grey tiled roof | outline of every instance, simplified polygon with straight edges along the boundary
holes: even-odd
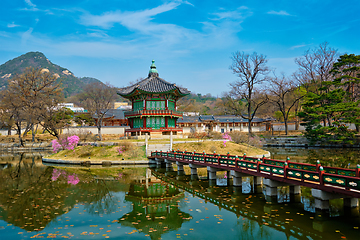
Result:
[[[148,78],[146,78],[128,87],[118,89],[118,94],[123,95],[127,95],[134,91],[136,89],[142,90],[148,92],[154,93],[158,93],[165,92],[173,90],[178,89],[181,94],[187,94],[191,92],[186,89],[187,88],[178,87],[174,84],[172,84],[159,77],[158,78],[158,74],[149,74]]]
[[[200,115],[199,117],[201,121],[214,121],[215,120],[213,115]]]
[[[104,116],[104,119],[114,117],[114,119],[125,119],[124,112],[123,110],[119,109],[108,109]],[[93,115],[93,118],[97,119],[97,115],[95,115],[97,114]]]
[[[202,121],[200,119],[199,116],[183,116],[183,119],[180,118],[176,121],[179,123],[197,123]]]
[[[224,123],[233,123],[231,122],[237,123],[244,122],[248,122],[248,120],[243,118],[239,116],[231,115],[221,115],[217,116],[209,115],[202,115],[198,116],[183,116],[183,119],[179,119],[178,122],[179,123],[194,123],[206,121],[210,121]],[[252,121],[253,122],[264,122],[271,121],[271,119],[267,119],[259,118],[255,117]]]

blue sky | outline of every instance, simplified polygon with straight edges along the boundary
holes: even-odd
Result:
[[[278,73],[284,72],[289,75],[297,69],[294,59],[301,56],[305,50],[316,47],[326,41],[341,53],[349,53],[360,54],[360,1],[354,0],[345,1],[289,0],[266,1],[262,0],[173,1],[141,0],[132,1],[112,0],[3,0],[1,4],[0,25],[0,64],[29,51],[41,51],[53,62],[72,71],[78,77],[94,77],[118,87],[127,86],[129,82],[147,76],[152,59],[154,59],[161,78],[185,87],[194,93],[210,94],[218,96],[229,90],[229,84],[237,79],[229,69],[232,52],[243,51],[247,53],[257,52],[266,55],[269,61],[268,65]]]

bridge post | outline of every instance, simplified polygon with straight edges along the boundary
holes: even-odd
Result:
[[[170,168],[168,169],[172,168],[172,161],[165,159],[166,167],[167,169]]]
[[[282,185],[280,184],[282,183],[269,179],[265,178],[264,180],[264,184],[266,187],[266,192],[265,190],[266,196],[267,196],[274,197],[272,196],[277,196],[277,187]]]
[[[178,161],[176,161],[177,167],[177,171],[179,172],[180,171],[184,171],[184,167],[183,166],[184,164]]]
[[[253,177],[254,179],[253,178],[254,184],[255,186],[262,185],[263,181],[263,178],[262,177],[255,176]]]
[[[241,172],[233,171],[232,169],[231,174],[233,177],[233,186],[236,187],[242,187],[242,177],[248,176],[252,176],[251,175],[242,173]]]
[[[347,207],[354,208],[358,207],[358,199],[356,198],[349,198],[349,197],[345,195],[328,192],[322,190],[316,189],[312,189],[311,191],[312,195],[315,199],[315,208],[323,210],[328,210],[329,208],[329,201],[330,199],[334,199],[343,198],[344,200],[344,205],[345,209]]]
[[[207,166],[203,166],[194,164],[189,164],[189,166],[191,170],[191,174],[192,176],[195,175],[197,176],[198,175],[197,170],[197,168],[204,168]]]
[[[290,203],[300,203],[301,201],[301,186],[299,185],[290,185],[289,187]]]
[[[301,189],[300,185],[292,185],[289,187],[290,193],[290,195],[297,195],[301,193]]]
[[[343,201],[344,210],[344,214],[345,216],[358,217],[360,213],[359,212],[359,200],[356,198],[344,198]]]
[[[173,133],[174,132],[170,131],[170,152],[173,148]]]
[[[207,167],[208,174],[209,178],[209,180],[216,180],[216,173],[217,169],[213,167]]]
[[[346,198],[342,199],[344,200],[344,207],[351,208],[355,208],[359,206],[359,202],[357,198]]]
[[[197,175],[197,168],[191,168],[191,175]]]
[[[164,161],[164,159],[156,158],[155,158],[157,166],[157,167],[161,167],[161,166]]]

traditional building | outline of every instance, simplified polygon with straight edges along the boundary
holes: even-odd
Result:
[[[179,128],[180,126],[183,130],[183,133],[208,132],[214,131],[223,133],[226,132],[236,131],[247,132],[248,130],[248,120],[243,118],[239,116],[229,115],[222,115],[218,116],[208,115],[201,115],[197,116],[183,116],[183,118],[177,122]],[[256,132],[261,131],[269,131],[272,119],[268,118],[267,119],[259,118],[255,117],[251,123],[252,131]]]
[[[132,111],[125,112],[125,117],[129,120],[130,129],[127,129],[125,134],[135,136],[142,135],[145,133],[149,133],[152,135],[168,135],[172,132],[175,136],[178,132],[182,132],[182,128],[177,127],[177,119],[182,117],[182,112],[176,111],[176,103],[178,99],[190,93],[186,88],[179,87],[164,80],[165,79],[160,78],[153,59],[148,76],[148,77],[128,87],[118,89],[118,94],[125,98],[129,99],[132,103]]]
[[[120,109],[108,109],[105,114],[102,121],[102,126],[126,126],[128,125],[128,121],[127,120],[124,116],[124,111]],[[97,125],[98,118],[96,114],[92,116],[94,120]]]

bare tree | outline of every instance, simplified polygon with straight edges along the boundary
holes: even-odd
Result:
[[[57,106],[53,106],[51,107],[47,107],[41,110],[38,115],[39,123],[43,128],[45,130],[50,134],[58,139],[60,138],[61,133],[62,129],[70,125],[74,114],[70,109],[62,107]]]
[[[25,124],[25,117],[26,115],[24,107],[21,102],[21,99],[19,99],[19,96],[16,91],[12,88],[12,84],[9,84],[8,89],[4,90],[2,95],[1,102],[1,107],[3,112],[7,115],[8,115],[9,120],[12,119],[13,121],[14,128],[17,132],[18,137],[20,146],[23,146],[22,131],[23,128]]]
[[[261,85],[268,80],[269,69],[266,64],[267,64],[266,56],[260,54],[260,55],[255,52],[250,55],[243,52],[235,52],[232,57],[232,65],[229,67],[238,78],[238,80],[230,84],[231,89],[228,100],[231,100],[229,107],[237,114],[248,120],[248,130],[251,135],[252,132],[251,123],[258,109],[267,102],[268,98],[261,89]],[[244,114],[240,107],[242,105],[242,101],[245,101],[246,109],[246,114]]]
[[[323,83],[325,81],[329,81],[333,79],[333,76],[331,72],[333,65],[337,59],[339,55],[336,49],[329,47],[327,42],[323,42],[325,43],[320,44],[318,48],[310,49],[305,52],[303,56],[295,59],[295,63],[299,66],[299,70],[294,76],[300,83],[310,91],[314,91],[317,92]],[[314,87],[314,85],[318,85],[318,87]],[[312,86],[313,88],[308,88]]]
[[[331,71],[333,69],[333,65],[336,61],[339,55],[337,50],[328,46],[329,44],[326,42],[320,44],[318,48],[312,49],[307,50],[302,57],[294,59],[296,63],[299,67],[299,70],[293,75],[305,89],[309,92],[319,95],[324,91],[328,91],[330,88],[324,88],[324,82],[328,81],[332,81],[334,77]],[[331,124],[330,116],[328,116],[322,120],[325,127],[326,123]],[[319,103],[323,106],[327,104],[327,100],[323,100]]]
[[[102,141],[101,126],[102,128],[103,119],[105,115],[109,109],[111,105],[116,98],[116,91],[114,87],[107,83],[107,84],[96,82],[97,83],[92,83],[85,86],[83,93],[80,94],[79,98],[83,107],[88,110],[90,114],[91,114],[97,119],[96,124],[98,130],[98,134],[101,141]]]
[[[289,114],[291,110],[299,100],[305,96],[305,92],[299,90],[299,86],[297,86],[293,80],[289,79],[283,75],[280,77],[276,76],[270,79],[269,96],[270,102],[274,103],[281,113],[284,119],[285,129],[285,134],[288,135],[288,126]]]
[[[0,128],[6,128],[8,131],[8,135],[11,135],[11,131],[14,125],[14,120],[11,112],[9,112],[7,107],[4,106],[1,101],[3,94],[1,93],[4,93],[0,91]]]
[[[3,110],[5,111],[14,122],[19,138],[19,143],[23,145],[21,134],[23,130],[23,136],[33,128],[34,124],[41,120],[38,114],[42,111],[46,111],[58,103],[62,99],[61,94],[61,90],[58,82],[56,82],[56,77],[50,73],[42,71],[41,69],[27,68],[23,73],[10,79],[7,89],[5,90],[1,101]],[[33,141],[35,132],[33,130]]]

